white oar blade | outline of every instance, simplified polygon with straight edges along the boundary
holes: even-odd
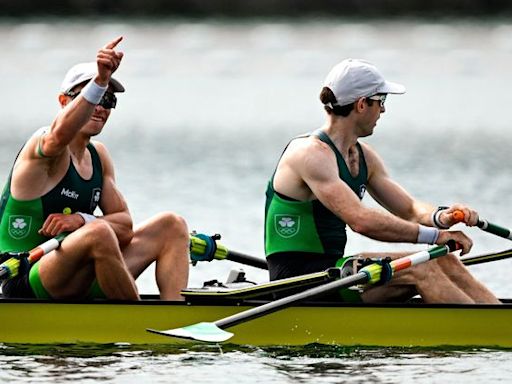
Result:
[[[232,337],[233,333],[222,330],[213,323],[207,322],[203,322],[180,328],[165,330],[161,330],[147,329],[147,331],[165,336],[195,340],[207,342],[222,342],[226,341]]]

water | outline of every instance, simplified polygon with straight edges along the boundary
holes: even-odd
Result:
[[[8,22],[0,24],[1,73],[0,114],[3,136],[0,155],[0,178],[5,179],[17,149],[34,129],[50,123],[57,111],[56,95],[63,74],[74,62],[92,60],[98,47],[119,34],[126,37],[121,45],[126,55],[118,74],[128,91],[119,97],[119,103],[100,139],[107,144],[115,161],[117,181],[126,198],[136,223],[162,210],[175,210],[187,219],[190,228],[205,233],[222,233],[224,243],[232,249],[261,257],[263,251],[263,218],[264,190],[280,152],[290,137],[316,128],[324,122],[318,95],[324,77],[332,65],[346,57],[361,57],[376,63],[388,79],[405,84],[409,92],[403,96],[392,96],[373,136],[364,140],[379,150],[392,175],[417,198],[439,204],[467,202],[492,222],[511,226],[509,165],[512,161],[509,107],[511,103],[512,24],[503,21],[432,23],[423,22],[285,21],[261,22],[176,21],[144,22],[136,20],[92,23],[43,20],[17,24]],[[256,375],[263,382],[363,382],[456,382],[463,376],[467,382],[507,380],[511,372],[509,351],[463,350],[342,349],[318,346],[302,349],[268,349],[210,346],[184,349],[118,346],[16,346],[2,348],[0,380],[26,381],[199,382],[253,382]],[[511,297],[507,260],[470,269],[497,294]],[[199,265],[191,270],[190,286],[215,278],[223,280],[236,264],[216,261]],[[511,248],[509,242],[471,228],[475,254]],[[419,248],[404,244],[386,245],[351,233],[347,252]],[[156,293],[151,269],[137,280],[141,293]],[[266,273],[245,266],[249,278],[264,282]],[[378,320],[369,318],[369,324],[378,324]],[[364,203],[375,205],[367,196]]]
[[[221,382],[254,383],[256,373],[258,382],[267,383],[358,383],[377,382],[382,383],[413,382],[417,383],[460,382],[462,376],[467,383],[498,382],[512,373],[509,363],[511,352],[492,350],[436,350],[385,348],[346,348],[318,345],[310,345],[298,348],[261,348],[229,346],[196,346],[187,349],[149,345],[137,348],[111,345],[101,346],[90,345],[24,346],[14,345],[3,349],[2,368],[9,368],[2,374],[5,381],[28,382],[72,382],[78,380],[82,382],[108,382],[129,383],[152,382],[156,383],[211,382]]]

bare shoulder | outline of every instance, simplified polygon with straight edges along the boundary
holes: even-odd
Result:
[[[299,160],[298,163],[302,164],[319,161],[324,161],[327,159],[335,159],[334,153],[328,145],[314,136],[310,136],[303,138],[299,138],[292,141],[286,151],[283,157],[295,158],[293,160]]]
[[[102,142],[94,140],[91,140],[91,144],[93,144],[100,158],[104,174],[113,174],[114,170],[113,161],[107,148]]]
[[[337,168],[336,157],[330,146],[313,136],[294,140],[289,147],[283,158],[285,162],[289,162],[302,179],[307,182],[313,179],[324,179],[337,176]]]

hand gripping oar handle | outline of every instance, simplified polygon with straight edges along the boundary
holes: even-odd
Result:
[[[229,260],[262,269],[268,269],[267,262],[263,259],[230,250],[225,246],[218,242],[221,238],[219,234],[216,234],[212,236],[208,236],[203,234],[192,234],[190,237],[190,257],[194,265],[199,261],[210,261],[214,259],[221,260]]]
[[[484,219],[478,219],[477,226],[482,230],[506,239],[512,240],[512,236],[511,231],[505,228],[495,224],[491,223]],[[464,220],[464,214],[461,210],[457,210],[453,212],[453,218],[459,222]]]
[[[205,322],[191,325],[186,327],[162,331],[151,329],[147,329],[150,332],[172,337],[186,338],[203,341],[214,342],[226,341],[233,336],[233,334],[222,330],[233,326],[280,310],[300,301],[313,298],[341,288],[347,288],[355,285],[371,283],[375,281],[380,281],[380,275],[382,270],[382,266],[378,264],[373,264],[363,268],[357,273],[353,275],[315,287],[299,293],[288,296],[216,321],[212,323]],[[389,264],[393,273],[444,255],[459,248],[459,245],[452,240],[445,245],[438,246],[429,250],[423,251],[398,259],[391,261]]]
[[[22,258],[26,258],[29,264],[33,264],[46,254],[58,248],[60,244],[69,233],[68,232],[64,232],[34,248],[29,252],[15,254],[10,258],[1,264],[0,265],[0,280],[5,280],[17,276]]]

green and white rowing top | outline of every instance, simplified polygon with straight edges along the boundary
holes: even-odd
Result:
[[[343,256],[347,239],[346,234],[346,223],[325,207],[319,200],[305,201],[294,200],[276,192],[273,187],[275,172],[268,184],[266,195],[265,230],[265,250],[266,256],[284,252],[301,252]],[[326,133],[321,130],[317,130],[309,135],[305,135],[300,137],[316,136],[330,147],[336,155],[339,172],[339,176],[353,191],[361,200],[366,190],[368,174],[367,166],[361,146],[357,142],[357,147],[359,154],[359,173],[356,177],[352,176],[341,154]]]

